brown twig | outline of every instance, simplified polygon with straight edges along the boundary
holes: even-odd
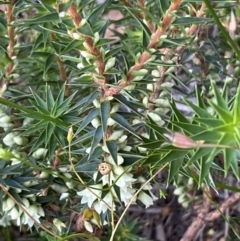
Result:
[[[120,80],[118,86],[116,87],[112,87],[108,88],[105,92],[105,97],[112,96],[118,94],[121,90],[123,88],[130,84],[134,77],[133,72],[134,71],[140,70],[147,61],[151,57],[151,53],[147,51],[143,52],[139,59],[138,63],[137,63],[132,67],[127,75],[127,81],[123,80]],[[156,48],[157,45],[160,37],[164,34],[169,27],[172,21],[173,17],[172,12],[177,10],[181,4],[182,0],[176,0],[174,1],[173,1],[163,18],[161,26],[159,27],[151,40],[149,44],[148,49]]]
[[[161,90],[160,88],[159,88],[164,81],[166,76],[166,71],[170,68],[166,66],[161,66],[159,70],[159,74],[160,76],[156,79],[158,79],[155,83],[154,85],[153,92],[150,96],[149,101],[150,99],[150,102],[148,106],[148,109],[152,110],[154,108],[154,104],[152,104],[157,98],[158,100]],[[188,31],[187,35],[189,36],[193,36],[196,32],[198,28],[196,24],[192,24]],[[196,13],[196,17],[201,18],[199,17],[203,17],[204,13],[204,11],[206,7],[205,3],[202,3],[201,8]],[[176,51],[174,51],[174,55],[181,56],[186,47],[185,45],[177,48],[176,47]],[[166,61],[173,58],[173,55],[169,55],[167,56],[166,57]],[[166,52],[166,49],[162,51]]]
[[[70,96],[71,94],[69,87],[69,85],[67,85],[67,76],[66,71],[64,67],[63,62],[60,57],[57,57],[57,63],[59,70],[60,78],[64,83],[65,81],[66,86],[65,84],[65,96]],[[50,35],[52,40],[56,40],[56,35],[54,33],[50,33],[52,34]]]
[[[98,70],[98,75],[100,75],[104,77],[104,78],[99,79],[96,75],[93,75],[93,77],[94,81],[98,84],[101,89],[105,91],[106,87],[105,85],[107,81],[107,77],[104,75],[105,67],[105,63],[103,59],[99,49],[94,46],[93,39],[87,36],[82,35],[82,38],[85,40],[87,51],[91,54],[95,56],[96,56],[96,63]],[[69,8],[68,11],[73,20],[74,24],[75,24],[76,28],[80,27],[80,24],[82,20],[82,17],[80,13],[78,13],[76,5],[73,3],[72,3]]]
[[[204,197],[204,201],[203,206],[200,213],[198,215],[193,221],[191,225],[190,225],[180,241],[192,241],[198,232],[206,222],[211,222],[215,220],[221,216],[227,209],[231,207],[235,204],[240,201],[240,193],[235,193],[227,199],[220,205],[219,209],[217,209],[209,213],[208,212],[210,205],[210,200],[205,193]]]

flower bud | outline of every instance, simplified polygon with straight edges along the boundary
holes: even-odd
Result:
[[[132,75],[135,76],[145,76],[148,72],[148,70],[146,69],[139,69],[141,70],[136,70],[132,71]]]
[[[12,209],[15,205],[15,203],[9,196],[6,201],[6,206],[4,211],[8,211]]]
[[[28,143],[28,139],[25,137],[17,136],[13,138],[14,142],[18,145],[22,146],[27,144]]]
[[[68,143],[71,143],[72,141],[73,135],[74,135],[72,126],[71,126],[68,131],[68,133],[67,137]]]
[[[157,105],[163,107],[169,107],[169,101],[165,99],[160,98],[158,99],[157,99],[153,102]]]
[[[93,233],[93,228],[91,223],[85,220],[84,221],[84,226],[88,232]]]
[[[68,191],[68,188],[62,185],[54,183],[54,184],[51,185],[51,188],[55,191],[59,193],[64,193]]]
[[[86,51],[80,51],[81,56],[88,59],[95,59],[96,57],[96,56]]]
[[[166,83],[161,84],[161,88],[167,88],[165,89],[170,90],[174,84],[169,82],[164,82]]]
[[[15,137],[20,134],[17,132],[11,132],[7,134],[3,139],[3,143],[8,146],[11,147],[15,142],[14,141],[14,137]]]
[[[91,121],[92,126],[95,128],[96,128],[101,125],[100,119],[97,117],[95,118]]]
[[[0,117],[0,122],[3,123],[10,123],[12,120],[12,116],[6,115],[4,113],[4,115]]]
[[[34,119],[32,118],[27,117],[27,119],[26,117],[23,121],[22,126],[25,126],[32,123]]]
[[[93,101],[93,105],[97,108],[100,108],[100,101],[98,99],[94,99]]]
[[[178,196],[184,192],[185,188],[186,187],[183,186],[176,188],[173,193],[173,194]]]
[[[151,112],[147,114],[149,115],[148,116],[154,121],[157,122],[162,120],[160,116],[158,114]]]
[[[94,33],[94,42],[93,43],[94,45],[99,41],[100,37],[98,32]]]
[[[160,74],[158,70],[152,70],[151,75],[157,78],[160,77]]]
[[[115,103],[117,104],[114,104],[110,112],[110,114],[116,113],[119,109],[120,105],[121,104]]]
[[[32,155],[34,158],[39,159],[44,158],[46,155],[48,150],[44,148],[40,148],[36,150]]]
[[[114,126],[112,125],[116,124],[115,120],[113,120],[110,116],[107,121],[107,126]]]
[[[186,195],[187,194],[183,193],[181,194],[180,194],[178,198],[178,201],[181,205],[185,200],[186,202]]]
[[[105,68],[105,72],[110,69],[115,65],[116,59],[115,57],[111,57],[113,58],[109,58],[106,63]]]
[[[198,146],[196,142],[194,141],[189,137],[184,135],[184,134],[178,132],[174,132],[172,133],[165,133],[164,136],[167,137],[171,144],[176,147],[183,148],[197,148]]]
[[[127,137],[127,135],[123,135],[119,138],[118,138],[117,142],[120,143],[124,143],[122,142],[126,141]]]
[[[108,141],[112,140],[116,140],[122,136],[123,132],[123,130],[119,130],[117,131],[113,131],[113,132],[109,138],[106,140],[110,140]]]
[[[72,32],[71,35],[73,38],[74,39],[79,40],[81,38],[81,34],[80,34],[76,32]]]
[[[43,171],[43,172],[40,173],[39,178],[44,179],[48,178],[49,174],[49,173]]]
[[[148,105],[149,101],[149,97],[147,96],[145,96],[142,101],[143,104],[146,108]]]
[[[133,81],[139,81],[143,79],[144,77],[144,75],[140,76],[135,76],[133,79]]]
[[[152,84],[147,84],[147,87],[146,88],[151,91],[155,90],[154,89],[154,85]]]

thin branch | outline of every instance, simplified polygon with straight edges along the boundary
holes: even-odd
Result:
[[[130,84],[134,77],[133,72],[134,71],[140,70],[147,61],[151,57],[152,53],[144,51],[146,52],[143,52],[139,59],[138,63],[137,63],[132,67],[127,75],[127,81],[123,80],[120,80],[118,86],[116,87],[112,87],[108,88],[105,92],[105,97],[112,96],[118,94],[121,90],[123,88]],[[160,37],[163,35],[170,26],[173,18],[172,12],[178,10],[179,7],[182,1],[183,0],[176,0],[174,1],[173,1],[169,8],[166,12],[165,16],[163,18],[161,26],[159,27],[151,40],[149,44],[148,49],[156,48]]]
[[[98,74],[104,77],[103,79],[101,78],[100,80],[96,75],[92,75],[94,80],[99,86],[102,90],[105,90],[106,88],[105,83],[106,85],[107,79],[106,75],[104,75],[105,67],[105,63],[102,57],[102,55],[99,49],[94,46],[94,44],[93,39],[87,36],[83,35],[82,34],[82,38],[85,40],[87,51],[91,54],[95,56],[96,56],[96,63],[98,70]],[[77,28],[79,27],[82,20],[82,16],[81,15],[77,10],[76,4],[72,3],[69,8],[68,11],[70,16],[71,16],[76,27]]]
[[[192,223],[188,228],[184,235],[181,239],[180,241],[189,241],[193,240],[193,239],[197,233],[206,222],[211,222],[222,216],[225,211],[230,208],[238,202],[240,201],[240,193],[235,193],[227,199],[221,204],[219,208],[209,213],[206,213],[206,207],[208,206],[203,205],[203,207],[201,211],[198,215],[197,218],[194,219]],[[207,205],[209,205],[210,200],[211,199],[207,198],[209,200]]]
[[[13,200],[15,204],[17,204],[20,209],[22,209],[23,212],[26,213],[27,216],[31,219],[32,219],[35,224],[36,225],[41,228],[47,233],[48,233],[54,237],[59,239],[60,241],[61,239],[61,237],[54,233],[50,231],[44,226],[40,223],[29,213],[25,207],[21,204],[8,192],[7,188],[0,183],[0,187],[2,188],[3,192],[4,192]]]

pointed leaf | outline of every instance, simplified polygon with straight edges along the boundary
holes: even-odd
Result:
[[[228,110],[227,110],[216,104],[210,101],[209,102],[209,103],[213,108],[216,112],[221,120],[225,123],[228,124],[233,122],[233,117],[232,113]]]
[[[227,111],[228,109],[228,105],[224,98],[222,96],[219,91],[216,87],[216,83],[212,81],[211,80],[211,84],[215,99],[216,99],[216,105],[220,106],[223,109]]]
[[[121,126],[129,132],[131,133],[138,138],[141,139],[136,133],[136,132],[127,121],[124,117],[116,113],[115,112],[112,116],[111,114],[111,118],[115,121]]]
[[[185,116],[180,112],[176,106],[174,99],[172,99],[170,103],[171,108],[174,114],[179,122],[186,123],[188,124],[189,122]]]
[[[240,85],[238,85],[237,91],[234,102],[233,109],[233,119],[234,123],[236,123],[240,122]]]
[[[183,159],[180,158],[179,160],[175,161],[169,163],[169,170],[167,184],[168,186],[171,183],[174,178],[178,173],[180,168],[182,167]]]
[[[94,118],[98,116],[99,112],[99,109],[95,109],[91,110],[87,116],[85,118],[79,127],[76,134],[78,133],[86,127]]]
[[[102,126],[100,126],[102,125],[98,126],[94,134],[93,139],[91,145],[91,150],[89,154],[89,158],[90,158],[95,149],[101,140],[102,140],[103,136]]]
[[[105,133],[107,129],[107,122],[109,117],[110,109],[110,105],[109,101],[105,101],[101,103],[100,108],[101,124],[102,122],[103,133]]]
[[[50,68],[52,64],[56,61],[56,58],[54,54],[49,54],[49,55],[46,60],[44,68],[44,74],[42,75],[46,75],[46,74]]]
[[[109,151],[115,163],[117,164],[117,157],[118,149],[116,141],[106,141],[106,144]]]
[[[54,98],[52,92],[49,85],[48,87],[47,85],[46,90],[46,100],[48,111],[50,111],[52,114],[54,104],[55,104]]]

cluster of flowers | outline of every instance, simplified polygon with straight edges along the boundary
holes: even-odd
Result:
[[[99,215],[106,213],[108,209],[114,211],[117,203],[123,203],[126,207],[130,202],[135,204],[138,199],[147,207],[148,207],[154,203],[152,202],[158,198],[151,193],[152,186],[149,184],[144,186],[142,190],[138,195],[134,196],[137,190],[136,185],[142,186],[147,180],[141,176],[134,178],[131,168],[123,166],[124,162],[124,157],[118,153],[117,156],[117,163],[113,158],[106,144],[99,144],[104,152],[104,161],[99,166],[98,171],[94,172],[93,179],[96,184],[92,185],[77,193],[78,195],[82,197],[81,202],[82,204],[86,204],[90,209],[94,209]],[[110,112],[110,116],[107,125],[110,126],[113,131],[106,141],[115,141],[117,144],[117,150],[131,151],[132,147],[127,144],[127,135],[125,135],[123,130],[117,129],[118,125],[111,117],[111,115],[119,110],[119,104],[114,104]],[[91,215],[91,219],[84,221],[85,228],[90,231],[93,230],[90,223],[97,223]],[[100,118],[96,117],[92,122],[93,127],[96,128],[101,124]],[[96,108],[100,108],[100,104],[98,100],[94,100],[94,104]],[[90,153],[91,152],[90,147],[85,152]],[[100,172],[102,177],[98,178]]]
[[[21,198],[22,208],[8,195],[4,192],[2,203],[2,207],[3,213],[0,220],[0,226],[7,226],[13,223],[18,226],[27,225],[30,229],[34,224],[34,220],[39,222],[40,217],[44,217],[44,212],[41,206],[35,202],[37,194],[21,195],[22,190],[24,189],[11,187],[6,187],[7,189],[14,188],[14,190]],[[8,161],[5,167],[10,166],[19,165],[23,160],[27,160],[27,155],[22,149],[23,146],[27,144],[28,140],[27,138],[20,135],[20,132],[11,130],[14,128],[14,119],[12,115],[10,115],[8,107],[1,105],[0,108],[0,126],[8,133],[3,139],[3,143],[6,148],[0,148],[0,157]],[[21,184],[23,188],[25,187],[27,188],[36,185],[38,181],[34,180],[23,182]],[[42,150],[38,150],[32,155],[38,157],[42,156],[47,153]],[[23,126],[29,124],[31,121],[31,119],[27,118],[23,122]],[[8,148],[13,151],[7,151]],[[6,173],[5,179],[9,173]]]

